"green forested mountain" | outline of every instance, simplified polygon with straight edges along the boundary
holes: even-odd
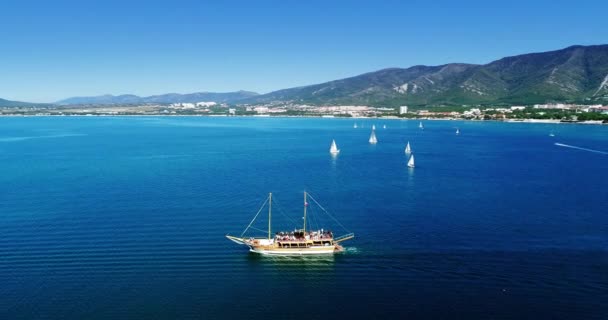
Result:
[[[62,100],[56,104],[126,104],[192,102],[209,101],[233,103],[249,103],[290,102],[317,105],[356,105],[389,106],[407,105],[414,106],[441,105],[463,105],[528,104],[552,102],[599,103],[608,104],[608,45],[573,46],[560,50],[507,57],[482,65],[455,63],[437,66],[415,66],[407,68],[389,68],[344,79],[313,85],[280,90],[261,95],[253,92],[243,91],[222,93],[204,92],[188,94],[167,94],[145,97],[132,95],[84,97],[75,97]],[[0,108],[35,104],[0,99]]]
[[[348,104],[393,106],[405,104],[411,105],[514,104],[529,104],[555,101],[588,102],[608,102],[608,44],[595,46],[574,46],[555,51],[527,54],[504,58],[484,65],[454,63],[438,66],[415,66],[403,69],[393,68],[376,71],[349,78],[313,85],[281,90],[244,100],[253,103],[276,102],[291,102],[313,104]]]

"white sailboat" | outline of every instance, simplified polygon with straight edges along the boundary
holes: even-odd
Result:
[[[373,128],[369,139],[369,143],[371,144],[375,144],[377,143],[377,139],[375,134],[375,130]]]
[[[409,159],[408,163],[407,164],[408,167],[413,168],[415,167],[414,156],[413,154],[412,154]]]
[[[332,140],[331,146],[330,149],[330,153],[336,155],[334,154],[338,154],[340,151],[337,147],[335,140]]]
[[[358,124],[354,123],[353,128],[355,128],[355,129],[359,127],[356,125]]]
[[[424,128],[422,122],[419,122],[419,128],[422,129]]]
[[[372,125],[372,130],[375,130],[376,129],[375,125]]]
[[[411,149],[409,141],[408,141],[406,146],[405,149],[405,153],[407,154],[411,154]]]
[[[386,129],[387,128],[386,125],[383,125],[383,129]]]
[[[460,133],[459,129],[457,127],[456,134],[457,135],[461,134]]]

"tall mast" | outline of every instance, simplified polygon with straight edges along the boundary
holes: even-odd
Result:
[[[304,192],[304,214],[303,231],[305,234],[306,230],[306,219],[307,203],[306,198],[307,200],[307,194],[308,193]]]
[[[269,193],[269,212],[268,229],[268,238],[270,241],[271,237],[271,218],[272,200],[272,193]]]

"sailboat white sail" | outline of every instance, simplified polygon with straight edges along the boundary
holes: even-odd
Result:
[[[414,156],[413,154],[412,154],[409,159],[408,163],[407,164],[408,167],[413,168],[415,167]]]
[[[333,154],[338,154],[340,151],[337,147],[335,140],[332,140],[332,141],[330,149],[330,153]]]
[[[409,141],[408,141],[406,146],[405,148],[405,152],[406,154],[410,154],[411,153],[411,149]]]
[[[386,125],[383,125],[383,129],[386,129],[387,128]]]
[[[460,133],[459,129],[457,127],[456,134],[457,135],[461,134]]]
[[[371,144],[375,144],[377,143],[377,139],[375,134],[375,130],[372,129],[372,131],[369,139],[369,143]]]
[[[354,123],[353,128],[355,128],[355,129],[359,127],[356,125],[358,124]]]
[[[424,128],[422,122],[419,122],[419,128],[422,129]]]
[[[376,129],[375,125],[372,125],[372,130],[375,130]]]

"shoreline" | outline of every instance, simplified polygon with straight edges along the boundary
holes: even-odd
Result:
[[[55,114],[33,115],[9,114],[0,114],[0,118],[6,117],[7,118],[45,117],[207,117],[211,118],[215,117],[230,118],[302,118],[329,119],[358,120],[371,120],[376,119],[391,120],[414,121],[455,121],[478,122],[493,122],[516,123],[555,124],[573,124],[596,125],[608,125],[608,123],[604,123],[600,120],[576,121],[564,121],[553,119],[522,119],[486,120],[472,119],[450,118],[404,118],[392,116],[378,117],[333,117],[321,115],[317,116],[303,115],[294,116],[284,115],[236,115],[232,116],[219,114],[217,115],[196,115],[160,114],[132,114],[128,115],[108,114],[83,114],[63,115]]]

